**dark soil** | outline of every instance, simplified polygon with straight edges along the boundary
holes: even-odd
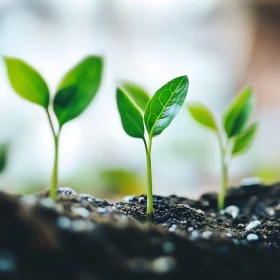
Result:
[[[196,201],[181,197],[173,196],[168,197],[154,196],[154,223],[145,222],[146,196],[124,198],[124,202],[113,203],[95,198],[89,195],[79,195],[69,189],[61,188],[56,203],[48,197],[48,193],[42,193],[30,196],[15,197],[0,192],[0,279],[78,279],[83,280],[98,279],[190,279],[194,280],[207,279],[223,280],[260,279],[280,279],[280,183],[272,186],[252,185],[230,190],[226,200],[227,208],[221,213],[216,212],[217,200],[216,194],[206,194]]]

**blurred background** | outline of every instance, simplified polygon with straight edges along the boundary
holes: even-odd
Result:
[[[102,55],[105,60],[103,84],[96,98],[83,115],[65,126],[60,142],[60,186],[70,187],[80,192],[108,198],[145,192],[146,172],[144,147],[141,141],[127,136],[122,129],[115,101],[115,87],[120,80],[133,81],[143,86],[151,95],[162,85],[176,76],[188,74],[190,83],[187,100],[198,100],[208,104],[218,119],[236,93],[247,84],[254,84],[257,103],[252,119],[260,121],[260,129],[256,140],[249,152],[233,161],[230,170],[230,185],[238,185],[241,178],[258,176],[268,183],[280,179],[280,135],[279,131],[280,113],[280,0],[121,0],[0,0],[0,54],[22,58],[35,67],[46,80],[53,93],[58,82],[67,70],[88,54]],[[20,99],[10,88],[2,59],[0,65],[0,144],[8,146],[5,158],[6,166],[0,176],[0,188],[12,192],[28,193],[49,188],[53,158],[53,141],[46,115],[40,107]],[[215,136],[199,127],[192,120],[184,107],[171,125],[162,135],[153,141],[153,172],[155,193],[185,195],[194,197],[206,191],[219,189],[220,171],[219,152]]]

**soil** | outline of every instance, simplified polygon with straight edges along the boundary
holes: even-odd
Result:
[[[49,198],[47,192],[26,196],[13,196],[0,192],[0,279],[78,279],[82,280],[121,279],[196,279],[237,280],[246,279],[280,279],[280,184],[267,186],[255,184],[229,190],[226,200],[226,209],[217,213],[217,194],[204,194],[198,201],[173,195],[168,197],[154,196],[154,210],[153,223],[147,223],[145,215],[146,207],[146,196],[126,197],[123,202],[112,203],[89,195],[80,195],[68,188],[59,188],[56,202]]]

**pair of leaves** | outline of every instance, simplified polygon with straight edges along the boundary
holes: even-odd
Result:
[[[96,95],[101,83],[103,64],[102,58],[95,56],[89,56],[84,59],[68,72],[63,78],[59,84],[55,97],[54,96],[53,108],[58,120],[60,127],[71,120],[79,116],[87,107]],[[50,101],[50,94],[46,83],[39,73],[33,68],[23,61],[15,58],[6,57],[4,58],[7,69],[9,79],[12,86],[16,93],[27,100],[48,109]]]
[[[136,106],[137,102],[129,90],[127,90],[129,97],[124,90],[117,88],[117,104],[124,130],[128,135],[132,137],[144,139],[144,123],[150,138],[154,137],[162,133],[163,130],[168,127],[179,111],[186,97],[189,83],[187,76],[181,76],[172,80],[159,89],[149,101],[146,104],[143,110],[144,101],[141,105],[139,110]],[[137,96],[142,96],[142,101],[145,100],[139,90]],[[144,111],[144,118],[140,110]]]
[[[237,97],[229,107],[226,112],[223,119],[223,125],[228,139],[233,139],[234,145],[233,144],[232,154],[233,156],[241,154],[245,152],[249,147],[255,137],[258,125],[255,123],[245,129],[244,128],[249,118],[253,108],[253,92],[251,86],[243,90]],[[219,133],[218,127],[215,119],[211,111],[204,105],[200,103],[191,103],[187,106],[192,117],[200,124],[216,133]]]

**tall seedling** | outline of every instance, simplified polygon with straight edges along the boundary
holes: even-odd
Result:
[[[151,157],[152,145],[152,141],[154,137],[161,134],[165,128],[167,128],[179,111],[186,97],[189,83],[187,76],[181,76],[172,80],[160,88],[151,99],[147,98],[147,94],[135,85],[128,87],[126,83],[122,88],[117,88],[117,104],[121,119],[123,128],[128,135],[132,137],[142,139],[144,143],[146,153],[147,169],[147,220],[151,220],[153,211],[152,171]],[[146,138],[145,135],[145,127],[146,129]]]
[[[62,127],[68,122],[76,118],[86,109],[97,93],[101,83],[103,64],[102,58],[97,56],[88,56],[80,62],[63,77],[58,86],[53,100],[50,100],[50,93],[47,85],[45,81],[37,71],[25,62],[17,58],[5,57],[4,60],[6,65],[10,83],[16,93],[23,98],[29,101],[39,105],[45,110],[52,132],[54,140],[55,151],[51,185],[50,194],[52,198],[56,198],[56,192],[58,185],[58,168],[59,140]],[[51,107],[52,107],[56,117],[59,129],[55,129],[54,121],[51,116]]]
[[[222,129],[219,128],[215,119],[211,111],[204,105],[200,103],[188,103],[188,110],[195,121],[214,132],[217,137],[220,150],[221,158],[222,175],[221,184],[221,188],[218,197],[218,209],[220,210],[224,208],[226,192],[228,184],[228,170],[231,159],[246,152],[255,137],[258,126],[257,122],[247,126],[246,126],[253,109],[254,99],[252,87],[247,87],[239,94],[229,107],[224,114],[222,124]]]

